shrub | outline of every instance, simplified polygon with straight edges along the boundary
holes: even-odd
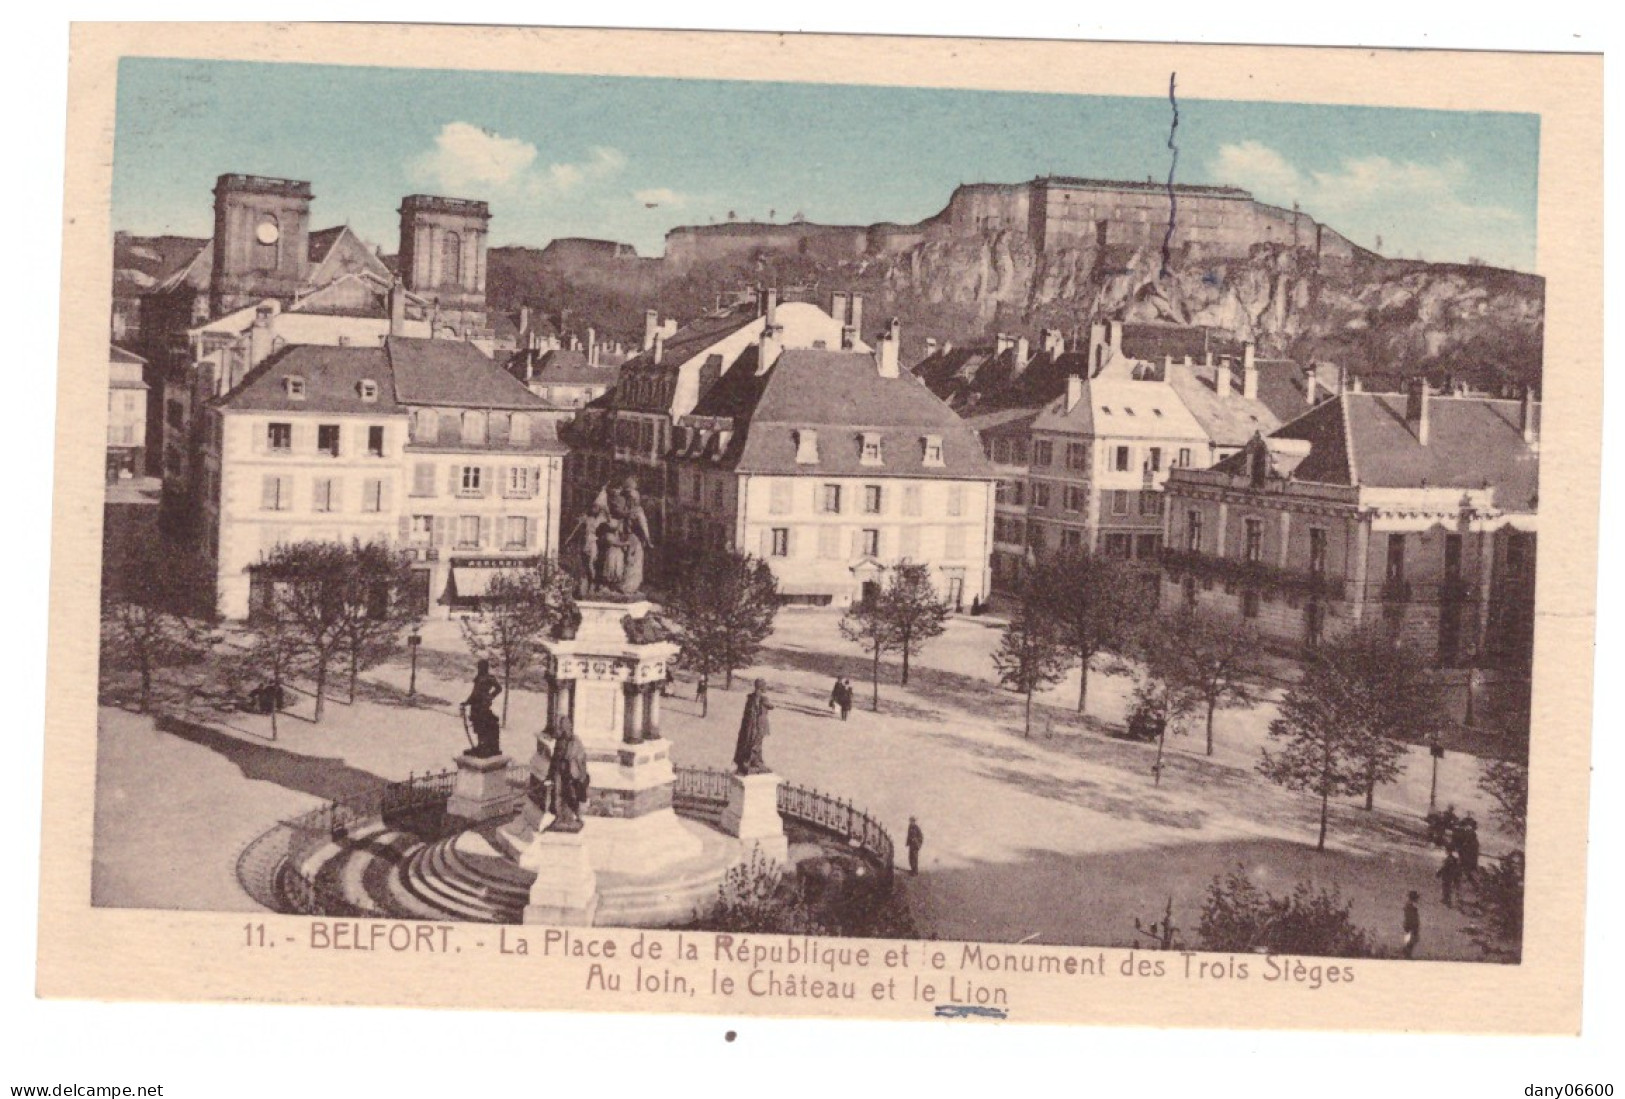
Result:
[[[1336,888],[1316,890],[1310,881],[1300,881],[1288,896],[1276,896],[1259,888],[1246,874],[1245,868],[1239,867],[1223,878],[1215,877],[1208,890],[1201,915],[1198,932],[1201,949],[1218,952],[1253,952],[1312,956],[1371,957],[1378,953],[1366,931],[1354,924],[1351,916],[1352,902],[1345,902]]]

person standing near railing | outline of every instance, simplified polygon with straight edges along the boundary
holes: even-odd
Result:
[[[906,839],[906,846],[908,851],[910,871],[911,875],[917,876],[919,859],[919,854],[924,842],[924,834],[915,817],[910,816]]]

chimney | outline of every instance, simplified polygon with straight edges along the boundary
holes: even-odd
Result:
[[[1079,402],[1082,398],[1083,392],[1083,378],[1076,374],[1072,374],[1067,377],[1066,401],[1065,410],[1069,413]]]
[[[765,374],[774,364],[783,350],[783,327],[774,323],[769,323],[763,327],[758,346],[759,357],[757,375]]]
[[[863,296],[853,292],[849,297],[849,315],[848,322],[851,327],[856,330],[861,338],[861,334],[863,318]]]
[[[1114,320],[1108,323],[1108,340],[1110,349],[1113,355],[1120,355],[1122,352],[1123,322]]]
[[[890,322],[886,331],[879,342],[878,357],[878,371],[881,378],[899,378],[900,322],[894,317]]]
[[[776,326],[776,311],[778,303],[778,289],[775,287],[764,290],[764,302],[763,313],[765,317],[767,326],[772,327]]]
[[[273,337],[271,328],[272,308],[268,305],[262,305],[256,311],[255,318],[250,333],[250,367],[256,366],[272,353]]]
[[[1060,329],[1046,329],[1041,332],[1042,347],[1047,357],[1052,361],[1057,359],[1065,353],[1065,341]]]
[[[842,291],[834,291],[831,296],[830,316],[840,325],[846,325],[849,319],[848,306],[849,297],[847,293]]]
[[[1538,437],[1534,422],[1536,403],[1533,386],[1524,386],[1521,404],[1520,425],[1523,441],[1528,444],[1536,441]]]
[[[665,338],[664,334],[660,332],[654,334],[651,351],[653,364],[658,366],[662,364],[663,358]]]
[[[1243,360],[1243,397],[1250,400],[1256,400],[1258,396],[1258,386],[1259,374],[1255,359],[1255,351],[1254,344],[1250,341],[1244,345]]]
[[[589,327],[587,330],[586,351],[587,359],[589,365],[597,365],[599,354],[598,345],[595,328]]]
[[[1215,377],[1215,392],[1217,397],[1222,400],[1230,398],[1232,391],[1232,383],[1231,360],[1228,356],[1221,356],[1220,361]]]
[[[1002,357],[1013,345],[1013,339],[1007,334],[999,331],[995,338],[995,357]]]
[[[1413,379],[1407,390],[1406,422],[1421,445],[1426,446],[1429,441],[1429,413],[1430,393],[1426,377]]]
[[[842,351],[854,351],[857,340],[857,330],[849,325],[845,325],[841,331],[841,342],[840,346]]]
[[[935,337],[928,337],[925,342],[925,350],[927,358],[935,356],[938,352],[938,344]]]
[[[1358,394],[1363,392],[1363,384],[1359,376],[1353,377],[1349,387],[1349,391]]]
[[[1016,339],[1016,373],[1024,369],[1030,358],[1030,344],[1027,336],[1023,335]]]
[[[405,312],[405,289],[401,280],[396,279],[392,283],[388,292],[389,334],[396,337],[404,336]]]
[[[1104,361],[1106,343],[1105,326],[1096,322],[1090,326],[1087,367],[1091,376],[1099,370]]]
[[[521,341],[529,344],[531,329],[531,311],[529,305],[522,305],[519,312],[519,326]]]
[[[645,324],[642,350],[647,351],[653,347],[656,333],[659,327],[659,319],[657,310],[650,309],[645,311]]]

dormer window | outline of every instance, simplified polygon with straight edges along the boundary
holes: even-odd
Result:
[[[881,435],[877,432],[863,432],[860,437],[861,441],[860,462],[864,465],[879,465],[883,464],[881,445]]]
[[[923,441],[923,465],[933,467],[940,467],[944,466],[942,440],[939,435],[926,435]],[[998,440],[1003,443],[1007,440]]]
[[[817,431],[809,429],[803,429],[796,432],[796,451],[795,460],[797,464],[815,464],[819,463],[818,440]]]
[[[358,383],[358,391],[360,398],[363,402],[372,403],[376,402],[378,398],[378,383],[372,379],[364,379]]]
[[[285,389],[288,399],[302,401],[306,396],[306,382],[303,376],[295,375],[289,375],[284,378]]]

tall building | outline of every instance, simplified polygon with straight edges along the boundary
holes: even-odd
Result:
[[[459,341],[390,337],[373,347],[290,345],[258,364],[235,388],[209,405],[199,495],[205,547],[215,564],[221,613],[244,618],[255,602],[255,566],[274,546],[303,540],[384,541],[412,552],[416,560],[413,599],[421,613],[446,612],[480,598],[495,570],[532,565],[539,556],[557,554],[563,451],[538,399],[470,344]]]
[[[418,194],[405,196],[398,211],[400,218],[399,270],[407,288],[436,306],[435,334],[471,339],[488,328],[486,305],[487,238],[490,216],[488,204],[482,201]]]
[[[145,451],[147,399],[148,384],[143,380],[144,359],[113,344],[110,348],[106,471],[108,482],[146,474]]]
[[[1165,601],[1180,601],[1255,625],[1268,638],[1285,647],[1314,646],[1332,632],[1377,619],[1430,652],[1442,666],[1527,661],[1531,640],[1539,443],[1539,406],[1529,394],[1521,401],[1432,394],[1420,380],[1402,394],[1343,392],[1269,434],[1256,434],[1241,451],[1207,470],[1178,469],[1167,479]]]

